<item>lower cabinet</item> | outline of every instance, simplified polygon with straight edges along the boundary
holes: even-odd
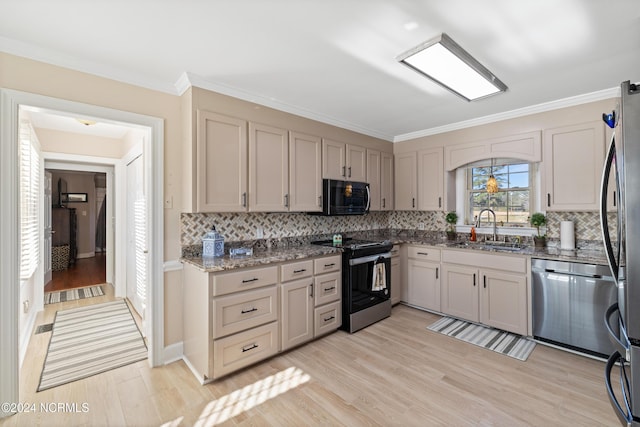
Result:
[[[314,335],[314,320],[313,277],[283,284],[280,286],[282,303],[281,318],[282,344],[282,350],[286,350],[304,343],[311,340]]]
[[[183,359],[202,384],[209,382],[272,356],[281,351],[291,348],[338,329],[341,325],[341,255],[331,255],[292,262],[213,273],[204,272],[192,264],[185,263],[183,270]]]
[[[408,304],[434,311],[441,311],[440,296],[441,291],[440,286],[440,264],[432,262],[410,259],[408,261]]]
[[[527,336],[528,322],[527,262],[524,257],[449,251],[443,251],[443,261],[442,270],[441,303],[442,313]]]
[[[408,273],[406,302],[413,306],[439,312],[441,311],[441,281],[440,250],[432,247],[410,245],[407,249],[407,275]]]
[[[393,305],[397,304],[401,301],[402,289],[401,264],[400,249],[399,245],[394,245],[391,251],[391,263],[390,261],[391,268],[391,302]]]
[[[302,271],[303,263],[308,262],[309,266],[305,278],[281,284],[281,347],[283,351],[305,343],[319,336],[337,330],[341,325],[341,299],[342,295],[341,280],[341,259],[339,255],[325,258],[316,259],[314,263],[307,261],[283,264],[281,267],[283,283],[287,279],[285,271]]]

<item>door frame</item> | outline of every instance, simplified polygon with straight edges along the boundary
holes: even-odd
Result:
[[[18,162],[18,113],[21,105],[52,110],[90,118],[151,128],[152,137],[144,143],[149,156],[149,167],[146,171],[150,186],[149,203],[151,214],[149,220],[150,271],[148,300],[150,329],[148,353],[150,366],[160,366],[163,362],[164,338],[164,219],[163,196],[164,170],[164,120],[160,118],[56,98],[9,89],[0,89],[0,189],[0,284],[0,378],[0,402],[19,402],[19,372],[20,368],[18,330],[19,286],[19,236],[17,224],[19,219]],[[0,418],[11,414],[0,410]]]

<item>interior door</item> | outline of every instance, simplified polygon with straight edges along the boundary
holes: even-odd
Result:
[[[144,166],[143,155],[139,155],[127,165],[127,250],[126,273],[127,297],[142,319],[143,335],[146,328],[145,314],[148,271],[147,226],[146,228],[147,206],[144,184]]]
[[[52,190],[51,186],[52,182],[52,174],[49,172],[45,172],[44,185],[44,247],[43,252],[44,254],[43,259],[44,281],[45,285],[52,280],[52,220]]]

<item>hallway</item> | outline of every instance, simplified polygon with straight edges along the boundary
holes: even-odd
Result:
[[[106,283],[106,257],[105,253],[96,253],[95,257],[78,259],[70,268],[60,271],[52,271],[52,279],[49,283],[45,285],[44,292],[49,292],[65,290],[89,286]]]

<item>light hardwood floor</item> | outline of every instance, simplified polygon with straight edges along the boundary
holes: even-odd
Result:
[[[395,306],[391,317],[351,335],[340,331],[202,387],[182,361],[152,369],[143,361],[39,393],[35,393],[51,333],[34,335],[21,374],[20,402],[33,403],[88,403],[87,413],[22,413],[0,421],[1,426],[72,425],[101,426],[219,425],[262,426],[344,425],[349,426],[521,426],[619,426],[607,399],[603,381],[604,363],[538,344],[526,363],[427,330],[426,326],[437,320],[438,316],[404,306]],[[49,323],[57,307],[48,306],[36,324]],[[75,305],[114,299],[110,291],[105,297],[64,304]]]

